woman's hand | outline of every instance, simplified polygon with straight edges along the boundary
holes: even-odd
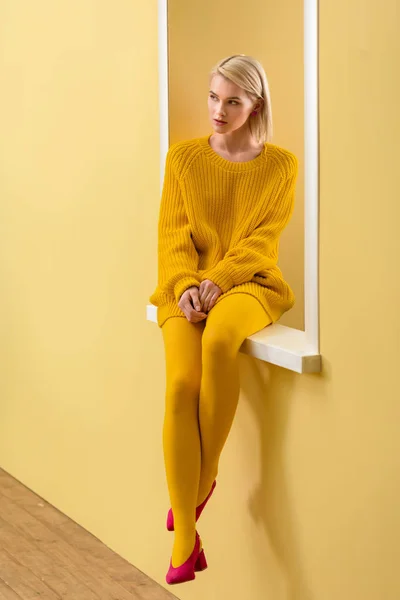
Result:
[[[215,284],[210,280],[205,280],[200,283],[199,293],[201,305],[202,309],[205,313],[211,310],[215,304],[218,298],[222,293],[221,288]]]
[[[204,320],[208,316],[202,311],[201,304],[199,298],[199,289],[195,286],[188,289],[184,292],[180,298],[178,305],[179,307],[185,315],[188,321],[192,323],[196,323]]]

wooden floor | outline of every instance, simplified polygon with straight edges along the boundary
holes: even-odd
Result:
[[[171,594],[111,550],[96,538],[45,501],[0,469],[0,600],[55,600],[59,599],[80,600],[176,600],[176,596]]]

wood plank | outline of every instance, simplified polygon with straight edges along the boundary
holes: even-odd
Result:
[[[44,510],[49,509],[49,515],[48,524],[56,526],[63,523],[70,521],[69,517],[68,517],[32,491],[6,473],[4,470],[0,469],[0,493],[7,497],[15,503],[29,511],[33,516],[37,517]]]
[[[36,551],[49,556],[65,576],[65,571],[73,574],[70,584],[84,586],[79,593],[79,599],[97,599],[100,592],[102,600],[118,598],[118,600],[176,600],[176,597],[108,548],[99,540],[37,495],[0,469],[0,512],[2,519],[15,528],[25,541],[25,549],[27,543],[35,546]],[[49,568],[48,562],[43,562],[43,556],[39,557],[42,562],[32,564],[32,551],[28,558],[24,556],[32,570]],[[58,586],[57,591],[62,594],[63,588]]]
[[[34,540],[30,541],[24,536],[19,528],[11,525],[4,519],[0,518],[1,543],[3,548],[12,558],[15,564],[18,562],[20,566],[31,572],[54,592],[55,596],[51,596],[51,598],[71,598],[75,597],[87,600],[99,600],[100,596],[90,590],[76,573],[72,570],[67,569],[58,561],[56,556],[43,552],[40,547]],[[7,516],[5,509],[0,501],[0,514]],[[36,590],[36,596],[31,596],[36,598],[39,594],[39,590]],[[18,594],[19,590],[11,586]]]
[[[178,600],[177,597],[152,580],[146,575],[126,561],[124,565],[121,561],[121,557],[114,555],[114,560],[110,560],[110,552],[113,552],[102,544],[98,544],[98,540],[94,536],[88,537],[87,533],[72,520],[56,528],[68,539],[74,540],[74,544],[78,545],[90,558],[88,559],[100,569],[104,569],[109,574],[129,591],[139,593],[141,600]]]
[[[16,558],[25,566],[48,581],[48,585],[62,596],[74,593],[88,600],[97,600],[101,598],[114,598],[118,596],[118,600],[141,600],[140,595],[130,593],[119,584],[100,570],[92,568],[85,560],[84,554],[79,552],[32,516],[28,512],[16,505],[12,505],[11,501],[0,494],[0,529],[5,549]]]
[[[4,549],[0,549],[0,576],[12,590],[24,600],[36,600],[40,596],[41,600],[59,600],[60,596],[48,587],[46,583],[42,581],[28,568],[22,565]]]
[[[6,582],[0,577],[0,600],[21,600],[21,596],[19,596],[16,592],[12,590]]]

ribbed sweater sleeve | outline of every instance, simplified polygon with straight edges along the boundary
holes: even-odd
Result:
[[[202,280],[208,279],[220,287],[224,293],[228,291],[234,286],[249,282],[257,273],[270,269],[276,265],[276,260],[269,257],[274,254],[272,250],[283,230],[289,221],[293,211],[294,205],[295,188],[297,175],[297,160],[292,166],[290,174],[284,177],[274,199],[270,200],[265,215],[251,233],[228,251],[220,262],[214,267],[202,273]]]
[[[159,284],[162,291],[169,295],[174,296],[178,303],[184,291],[191,287],[200,285],[200,278],[198,274],[198,264],[199,258],[191,237],[191,233],[182,195],[177,170],[179,162],[175,147],[171,146],[167,154],[160,208],[158,232],[158,252]]]

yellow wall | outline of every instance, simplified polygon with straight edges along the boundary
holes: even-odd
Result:
[[[163,530],[167,501],[161,453],[161,433],[164,375],[161,336],[155,325],[145,322],[144,308],[155,281],[157,212],[159,203],[156,54],[157,3],[103,2],[1,2],[0,37],[3,46],[1,114],[0,359],[0,465],[162,583],[167,568],[172,535]],[[400,536],[399,342],[400,316],[397,159],[399,151],[399,25],[394,0],[381,8],[373,2],[358,4],[362,14],[343,0],[321,0],[321,339],[325,371],[319,376],[299,375],[241,356],[243,394],[235,424],[223,457],[218,488],[200,526],[211,568],[192,583],[173,590],[183,600],[398,600],[400,593],[398,540]]]
[[[160,536],[167,504],[161,446],[163,357],[157,329],[145,321],[145,309],[156,271],[156,231],[159,203],[159,140],[158,105],[157,1],[138,3],[121,0],[110,5],[106,0],[31,1],[13,0],[0,2],[1,73],[0,280],[0,372],[0,465],[150,573],[161,578],[170,539]],[[147,518],[149,531],[143,529]]]
[[[242,53],[256,57],[263,65],[266,71],[271,93],[274,133],[272,142],[289,149],[297,155],[299,162],[299,174],[296,193],[295,209],[291,220],[281,237],[279,265],[296,296],[295,307],[281,318],[280,324],[304,330],[304,133],[303,4],[302,0],[287,2],[248,0],[234,3],[230,0],[203,0],[195,3],[178,0],[168,0],[170,139],[171,143],[212,133],[212,128],[208,117],[207,100],[209,88],[209,71],[219,60],[232,54]]]

